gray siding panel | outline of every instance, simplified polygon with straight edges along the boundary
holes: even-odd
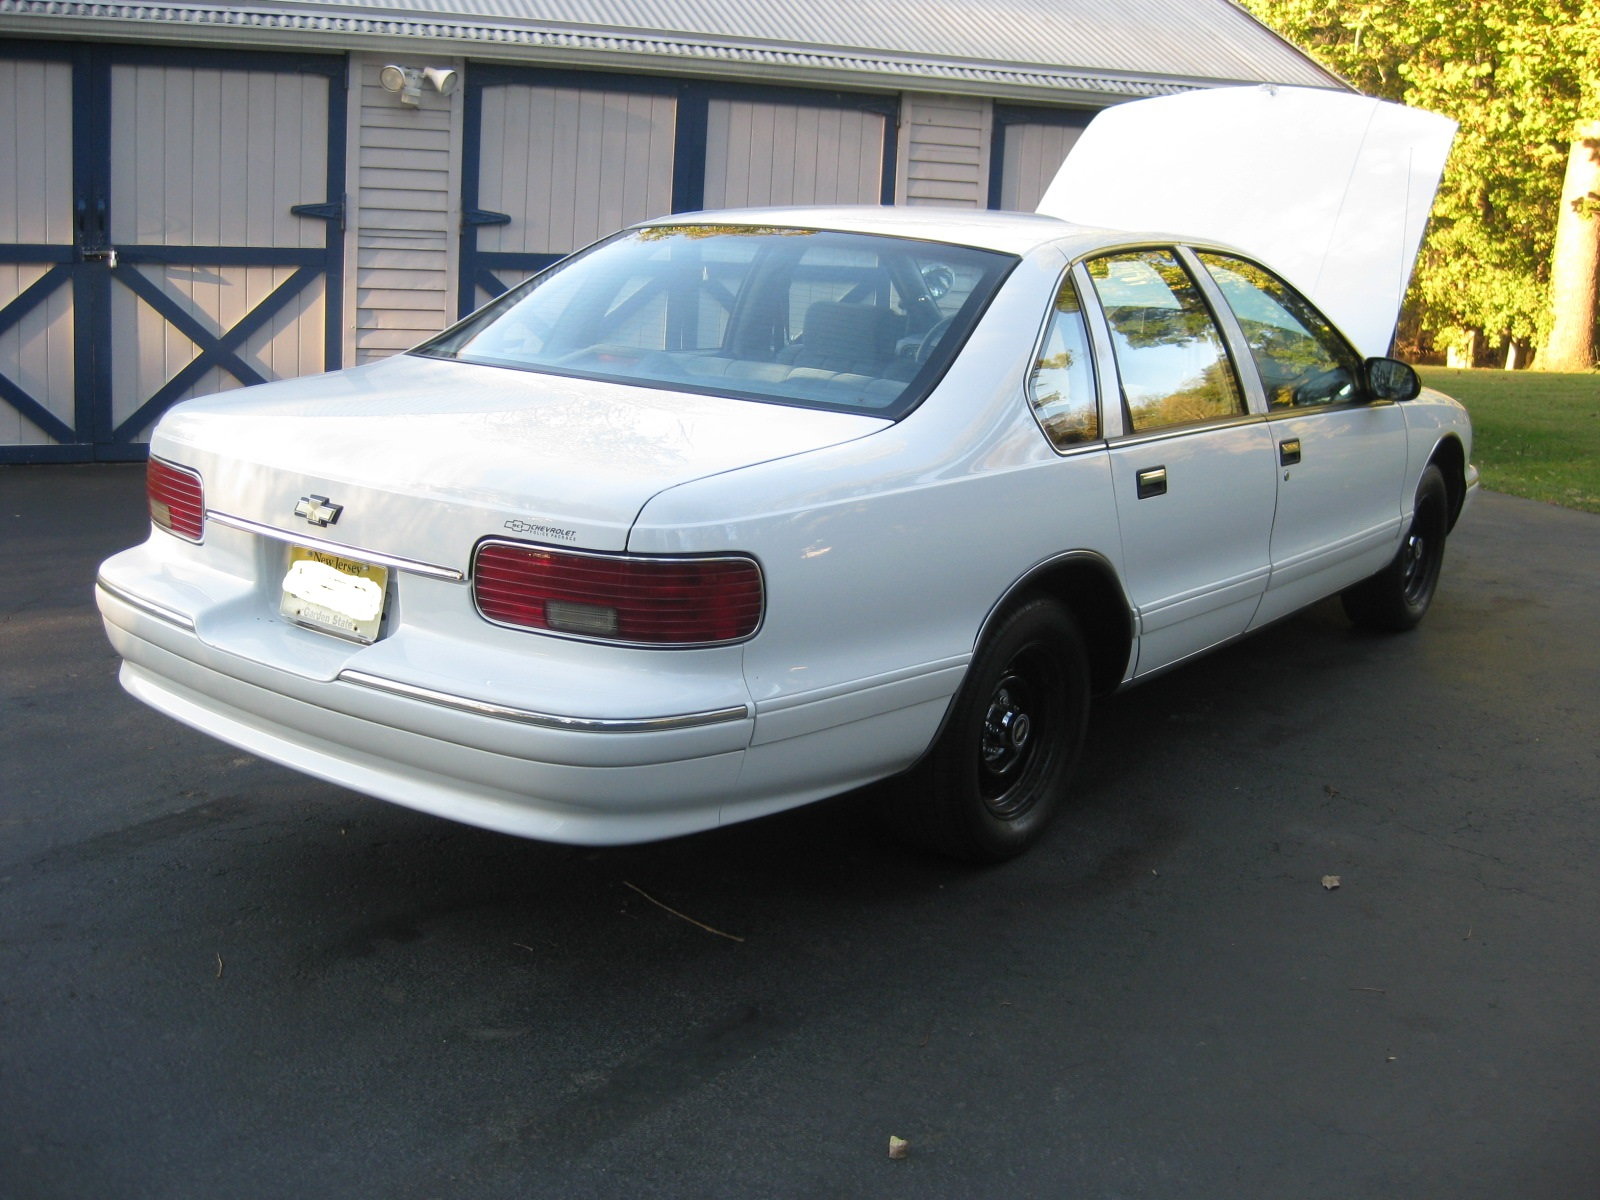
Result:
[[[363,115],[373,122],[364,128],[363,142],[364,147],[397,149],[408,154],[429,152],[448,153],[450,141],[449,128],[425,123],[428,114],[418,113],[414,122],[396,126],[388,123],[391,109],[398,110],[402,116],[417,110],[401,109],[393,95],[379,88],[363,88],[361,94]]]
[[[379,71],[393,56],[358,55],[351,58],[353,119],[357,131],[352,173],[353,278],[348,284],[354,304],[353,360],[360,364],[415,344],[448,324],[456,230],[459,223],[459,127],[461,92],[447,98],[425,88],[420,106],[408,106],[378,84]]]
[[[993,114],[988,101],[974,98],[908,95],[902,101],[901,157],[904,163],[897,200],[908,205],[931,204],[984,208],[987,197],[989,134]]]

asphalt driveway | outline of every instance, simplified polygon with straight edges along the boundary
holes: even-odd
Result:
[[[591,852],[522,842],[407,812],[252,759],[162,718],[121,694],[90,596],[96,561],[143,536],[142,472],[122,467],[0,469],[0,1198],[41,1197],[1247,1197],[1572,1199],[1600,1190],[1600,518],[1486,494],[1451,541],[1437,607],[1414,635],[1359,635],[1327,604],[1100,707],[1078,800],[1038,850],[1012,865],[975,872],[918,856],[879,837],[860,794],[764,822],[656,846]],[[904,1161],[887,1156],[890,1135],[910,1141]]]

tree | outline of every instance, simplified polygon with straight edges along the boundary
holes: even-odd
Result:
[[[1506,347],[1513,358],[1555,330],[1577,325],[1592,335],[1596,316],[1592,290],[1586,303],[1581,289],[1551,290],[1552,257],[1564,169],[1581,116],[1600,117],[1594,78],[1600,56],[1600,25],[1591,0],[1245,0],[1245,7],[1366,93],[1446,114],[1461,126],[1440,189],[1408,303],[1419,325],[1439,343],[1459,348],[1485,337]],[[1551,311],[1553,298],[1563,305],[1559,320]]]
[[[1538,362],[1542,369],[1556,371],[1588,370],[1595,364],[1597,288],[1600,283],[1600,215],[1595,202],[1600,201],[1600,120],[1581,128],[1571,148],[1562,192],[1551,260],[1551,328]]]

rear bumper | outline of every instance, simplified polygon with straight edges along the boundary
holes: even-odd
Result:
[[[161,534],[102,563],[96,596],[110,642],[124,660],[121,682],[132,695],[186,724],[293,769],[414,809],[510,834],[573,844],[599,845],[652,841],[753,818],[858,787],[908,767],[928,746],[965,671],[965,654],[756,703],[745,678],[742,645],[668,651],[596,645],[499,628],[475,616],[459,582],[403,572],[394,581],[382,637],[367,645],[303,628],[279,614],[285,548],[241,531],[210,528],[204,549]]]
[[[749,707],[735,703],[634,715],[599,715],[511,705],[343,667],[323,679],[209,646],[179,606],[143,596],[115,577],[114,559],[96,591],[108,638],[124,660],[120,680],[129,693],[169,716],[260,756],[337,784],[412,808],[502,832],[573,844],[612,844],[653,840],[717,826],[725,804],[734,799],[754,721]]]

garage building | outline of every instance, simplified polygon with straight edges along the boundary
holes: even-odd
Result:
[[[1224,83],[1346,86],[1228,0],[817,0],[799,7],[754,0],[269,0],[247,3],[0,0],[0,462],[140,459],[154,419],[182,397],[365,362],[408,347],[549,263],[626,223],[670,211],[776,203],[885,203],[1031,208],[1079,131],[1101,106]]]

